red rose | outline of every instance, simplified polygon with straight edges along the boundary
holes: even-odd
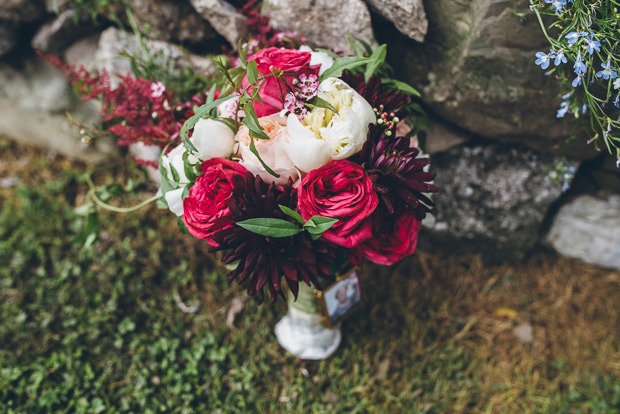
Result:
[[[232,226],[233,222],[229,217],[230,212],[226,202],[232,194],[233,182],[233,177],[238,174],[243,176],[247,170],[239,163],[219,158],[213,158],[202,163],[200,169],[204,173],[197,177],[196,182],[191,188],[188,195],[183,202],[184,209],[183,220],[189,232],[197,238],[206,240],[210,247],[217,247],[217,243],[210,238],[213,233],[222,229]]]
[[[373,184],[360,165],[346,160],[337,160],[311,171],[303,178],[298,190],[298,209],[303,219],[307,220],[314,215],[333,218],[340,220],[323,234],[328,241],[347,248],[351,248],[372,237],[371,216],[378,204],[378,198],[373,188]]]
[[[392,265],[407,256],[413,254],[417,245],[418,235],[421,224],[421,221],[417,220],[414,215],[407,211],[394,218],[387,219],[380,228],[380,231],[372,238],[367,240],[357,248],[368,260],[381,265]]]
[[[255,101],[253,106],[258,117],[267,116],[278,112],[283,109],[283,97],[288,91],[286,85],[287,83],[292,87],[294,79],[299,75],[304,74],[308,75],[315,74],[318,76],[320,65],[316,65],[310,66],[311,53],[307,52],[302,52],[297,50],[285,49],[281,49],[273,47],[262,50],[249,57],[247,61],[256,60],[258,72],[263,75],[272,75],[272,69],[278,69],[284,72],[290,72],[298,75],[284,75],[281,80],[273,76],[267,78],[259,93],[262,103]],[[246,75],[243,80],[243,88],[247,87],[249,82]]]

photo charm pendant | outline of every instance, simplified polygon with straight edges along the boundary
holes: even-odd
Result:
[[[317,293],[324,323],[327,327],[331,327],[339,323],[351,314],[358,306],[361,302],[362,298],[360,281],[356,269],[352,269],[349,273],[344,276],[337,276],[336,281],[322,291]]]

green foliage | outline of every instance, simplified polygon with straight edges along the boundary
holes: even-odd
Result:
[[[94,23],[98,23],[99,16],[121,6],[121,7],[126,4],[126,0],[67,0],[67,3],[75,7],[76,11],[74,19],[76,24],[80,19],[83,14],[89,15]],[[58,4],[58,0],[52,0],[52,6],[55,12],[59,13]]]
[[[298,223],[302,225],[302,228],[295,224],[285,220],[272,218],[256,218],[240,221],[235,224],[249,231],[268,237],[272,237],[279,238],[293,236],[307,230],[312,239],[316,240],[322,236],[322,234],[338,222],[338,219],[319,216],[313,216],[304,223],[299,214],[285,206],[279,205],[280,209],[288,216],[292,218]]]
[[[589,2],[581,0],[571,1],[556,10],[542,0],[530,0],[531,8],[535,13],[543,32],[555,54],[561,52],[568,59],[566,64],[551,64],[547,73],[556,75],[561,81],[563,103],[576,118],[583,118],[587,113],[587,121],[582,123],[590,136],[589,144],[594,144],[598,150],[603,146],[612,154],[616,155],[620,167],[620,90],[617,78],[598,76],[603,64],[608,63],[611,70],[620,71],[620,29],[618,25],[620,20],[620,3],[614,0]],[[575,64],[578,52],[585,66],[585,73],[581,82],[577,82]],[[591,39],[600,43],[600,50],[587,47]],[[547,29],[541,15],[552,15]],[[569,41],[567,35],[573,32],[577,34],[577,41]]]

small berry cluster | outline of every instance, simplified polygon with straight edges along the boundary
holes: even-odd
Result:
[[[395,112],[383,112],[384,108],[384,104],[380,104],[378,108],[373,108],[373,109],[377,115],[377,125],[384,125],[386,128],[385,135],[389,137],[392,136],[395,130],[396,126],[400,120],[396,115]]]

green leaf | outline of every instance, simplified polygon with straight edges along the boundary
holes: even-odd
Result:
[[[312,105],[328,109],[337,114],[338,113],[336,109],[330,104],[325,100],[317,96],[310,101],[308,102]]]
[[[247,67],[247,74],[248,80],[252,85],[256,85],[256,84],[258,80],[258,75],[257,64],[255,60],[252,60],[248,62]]]
[[[166,150],[170,144],[168,144],[161,152],[159,160],[159,166],[158,166],[162,184],[162,193],[164,194],[174,188],[169,180],[168,173],[161,158],[165,155]],[[158,201],[158,205],[160,204]]]
[[[311,240],[315,241],[319,239],[322,235],[322,233],[318,233],[320,234],[310,234]]]
[[[175,183],[177,183],[180,181],[180,177],[175,167],[170,163],[169,167],[172,174],[172,178]]]
[[[319,81],[332,77],[339,78],[344,70],[350,70],[360,66],[368,64],[374,61],[370,58],[366,57],[343,57],[341,58],[335,59],[334,64],[328,69],[320,76]]]
[[[281,177],[280,176],[280,175],[271,169],[262,159],[255,146],[254,142],[254,138],[253,131],[249,130],[250,138],[250,143],[249,148],[251,152],[255,155],[260,162],[264,169],[271,175],[277,178]]]
[[[194,182],[196,180],[197,174],[196,174],[194,166],[189,162],[189,154],[190,153],[186,152],[183,154],[184,166],[184,171],[185,175],[190,182]],[[177,184],[180,180],[176,180]]]
[[[239,39],[238,44],[238,49],[240,58],[239,62],[242,68],[246,69],[247,65],[246,60],[247,62],[247,53],[250,43],[251,42],[246,42],[246,43],[245,47],[242,47],[243,41],[243,39]]]
[[[318,48],[313,50],[326,53],[330,56],[335,59],[341,58],[341,56],[330,50],[321,48]]]
[[[404,82],[393,79],[389,79],[389,84],[393,84],[398,90],[409,95],[417,97],[421,97],[420,93],[418,91],[408,84]]]
[[[215,95],[216,86],[217,85],[213,84],[209,91],[207,95],[206,102],[204,103],[209,104],[212,102],[213,102]]]
[[[304,223],[302,218],[300,214],[297,212],[285,206],[279,204],[279,208],[288,216],[294,219],[298,222],[303,225]]]
[[[87,249],[97,240],[99,232],[99,219],[97,211],[93,209],[88,215],[87,217],[84,234],[85,234],[85,238],[83,248]]]
[[[388,45],[384,44],[375,50],[374,50],[370,58],[373,61],[367,65],[364,75],[365,76],[365,80],[367,83],[369,79],[375,72],[380,66],[384,64],[387,52],[386,47]]]
[[[269,140],[270,138],[263,131],[263,129],[259,122],[251,101],[248,101],[244,106],[244,111],[246,116],[243,120],[243,124],[247,126],[250,132],[254,132],[256,138]]]
[[[298,226],[285,220],[270,218],[256,218],[242,221],[235,223],[239,226],[254,233],[268,237],[274,237],[276,238],[287,237],[295,235],[302,231]]]
[[[237,130],[236,129],[236,123],[234,119],[228,118],[216,118],[215,120],[224,124],[227,126],[236,134]]]
[[[315,234],[321,235],[327,230],[333,226],[338,220],[338,219],[319,216],[313,216],[304,224],[304,228],[311,234],[317,235]]]
[[[189,232],[184,222],[183,221],[183,216],[177,216],[177,224],[180,231],[184,234],[189,234]]]
[[[367,54],[370,55],[373,53],[372,47],[365,41],[359,38],[355,37],[354,38],[354,39],[361,43],[364,48]]]
[[[356,42],[352,40],[352,39],[350,35],[347,31],[346,36],[347,44],[351,47],[357,56],[364,57],[364,53]]]

